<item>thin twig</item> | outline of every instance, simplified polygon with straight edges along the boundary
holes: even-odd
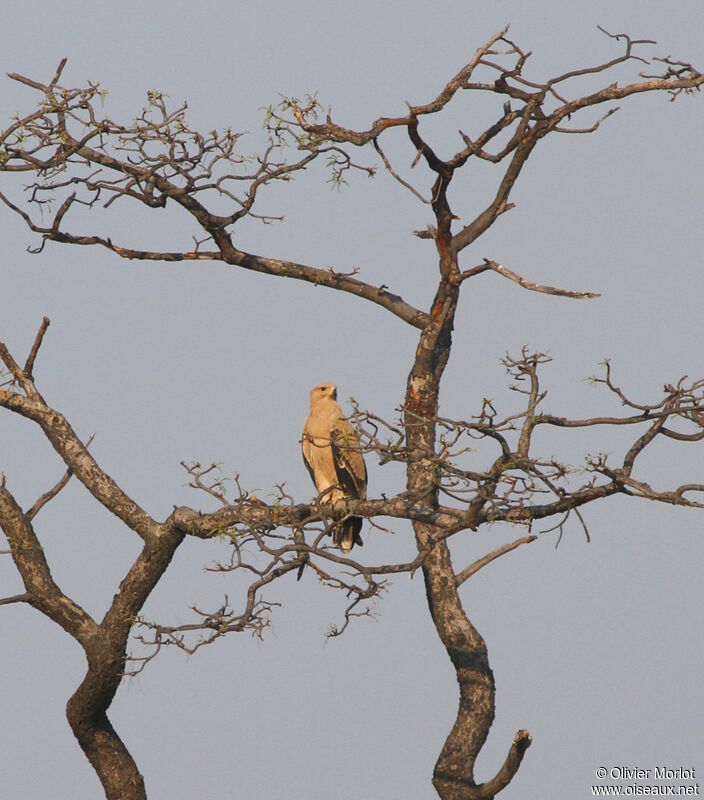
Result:
[[[430,200],[427,199],[410,184],[398,175],[392,167],[388,159],[380,146],[376,137],[372,141],[374,147],[381,158],[387,170],[400,184],[406,188],[418,199],[425,204],[430,204]]]

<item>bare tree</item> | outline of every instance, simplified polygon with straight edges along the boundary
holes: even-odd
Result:
[[[240,135],[230,130],[202,134],[188,127],[184,107],[170,109],[163,95],[150,91],[147,106],[134,123],[122,124],[101,115],[101,87],[67,88],[60,84],[64,61],[48,84],[13,73],[9,77],[40,94],[35,111],[15,118],[0,136],[0,171],[29,177],[26,206],[0,197],[41,239],[32,252],[41,252],[48,242],[101,246],[123,258],[150,261],[208,260],[335,289],[378,305],[418,331],[418,345],[410,365],[400,420],[386,420],[357,407],[351,417],[365,453],[406,466],[407,485],[392,496],[360,500],[298,502],[281,488],[277,502],[265,503],[239,486],[236,498],[228,497],[212,465],[184,464],[194,488],[217,500],[222,507],[211,514],[181,506],[162,522],[152,518],[101,468],[65,418],[42,398],[33,376],[35,360],[49,322],[45,318],[23,367],[4,344],[0,353],[9,375],[0,393],[1,407],[36,423],[67,466],[63,478],[26,510],[19,507],[4,476],[0,485],[0,521],[26,592],[0,601],[29,604],[65,629],[83,648],[89,665],[83,682],[67,704],[69,724],[110,798],[146,798],[142,775],[107,718],[107,710],[124,675],[140,671],[167,644],[192,652],[233,631],[263,632],[274,606],[263,598],[262,589],[288,573],[307,569],[349,597],[343,623],[329,635],[341,634],[354,616],[367,614],[390,574],[423,572],[430,616],[455,670],[459,688],[458,714],[434,768],[433,784],[442,800],[492,798],[510,783],[532,739],[526,730],[517,731],[503,766],[491,780],[476,784],[473,766],[493,723],[495,690],[485,643],[463,609],[459,588],[483,566],[536,539],[534,521],[547,519],[556,531],[573,515],[589,536],[581,508],[615,493],[688,507],[704,507],[702,483],[654,488],[637,475],[639,456],[662,436],[684,444],[704,439],[704,380],[673,380],[656,398],[637,402],[616,384],[609,363],[594,381],[612,395],[618,410],[614,415],[575,419],[546,411],[539,370],[549,357],[525,350],[504,362],[513,389],[523,397],[520,410],[505,414],[489,399],[462,420],[440,416],[437,396],[450,355],[456,307],[464,282],[489,270],[530,290],[567,298],[590,299],[594,293],[536,284],[494,260],[462,265],[463,252],[511,208],[511,192],[535,146],[550,134],[592,134],[615,109],[614,103],[644,92],[692,93],[704,83],[704,75],[687,62],[640,56],[652,42],[604,32],[620,50],[610,61],[541,80],[525,76],[529,55],[500,31],[478,50],[430,102],[409,106],[404,117],[381,117],[363,131],[337,124],[315,98],[285,99],[266,113],[267,146],[262,154],[248,157],[239,150]],[[373,175],[376,166],[356,158],[371,148],[394,179],[432,212],[432,223],[415,235],[435,244],[438,271],[435,296],[429,309],[415,308],[385,286],[366,283],[354,274],[242,251],[232,233],[243,218],[275,219],[256,210],[259,193],[323,158],[338,185],[354,170]],[[56,585],[32,524],[35,516],[75,476],[91,494],[141,539],[143,546],[102,621],[95,620]],[[186,536],[208,539],[224,535],[232,545],[231,559],[216,568],[252,575],[245,596],[211,611],[196,608],[193,623],[172,626],[140,617],[144,603]],[[75,213],[77,208],[110,208],[115,201],[140,203],[148,208],[181,206],[200,231],[192,248],[165,252],[123,246],[107,235],[78,232],[90,215]],[[412,522],[417,550],[411,560],[386,564],[367,562],[358,550],[344,555],[330,545],[331,526],[352,514],[372,521],[384,516]],[[591,455],[578,470],[535,452],[533,433],[541,426],[565,429],[625,427],[634,430],[628,447],[619,456]],[[442,159],[423,132],[425,118],[440,114],[463,92],[486,94],[496,101],[496,114],[485,128],[459,134],[456,153]],[[472,159],[493,163],[500,172],[497,192],[471,222],[459,226],[447,195],[454,179]],[[521,527],[520,536],[468,565],[453,566],[448,540],[464,531],[475,531],[494,521]],[[433,176],[428,186],[393,165],[383,142],[395,128],[407,134],[413,165],[423,161]],[[653,65],[623,86],[611,80],[632,64]],[[134,630],[144,648],[129,656],[128,639]],[[573,91],[584,84],[595,87],[584,95]]]

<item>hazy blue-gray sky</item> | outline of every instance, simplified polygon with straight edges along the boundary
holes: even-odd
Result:
[[[96,432],[93,452],[105,469],[154,516],[164,517],[175,504],[203,502],[186,488],[180,460],[215,461],[264,494],[280,481],[300,500],[313,495],[297,444],[312,384],[336,380],[341,395],[387,417],[401,401],[416,334],[383,310],[321,288],[244,273],[219,264],[128,263],[100,250],[50,245],[37,257],[24,252],[35,240],[4,207],[0,211],[0,337],[21,357],[45,314],[53,320],[35,371],[40,389],[84,437]],[[260,149],[262,108],[285,94],[313,92],[343,123],[357,127],[431,98],[489,36],[510,21],[512,38],[534,53],[531,75],[540,78],[609,58],[618,50],[595,26],[659,41],[658,53],[704,64],[702,0],[668,3],[618,2],[252,3],[43,3],[27,0],[6,13],[0,33],[0,70],[49,80],[61,56],[69,56],[63,83],[102,82],[108,117],[127,120],[140,113],[148,88],[162,89],[174,103],[188,100],[192,126],[250,131],[242,149]],[[443,414],[467,418],[485,395],[510,408],[499,358],[525,344],[551,352],[554,361],[544,374],[550,411],[578,416],[618,409],[585,381],[609,355],[619,383],[638,399],[657,398],[663,383],[704,373],[701,340],[704,97],[633,98],[593,136],[545,140],[532,157],[512,197],[517,206],[465,255],[465,267],[490,256],[535,281],[604,293],[589,304],[537,295],[487,273],[468,285],[456,323],[455,348],[442,395]],[[432,798],[431,769],[456,713],[456,682],[427,614],[422,581],[398,577],[380,605],[378,621],[361,620],[341,638],[322,646],[327,624],[339,621],[344,601],[307,577],[277,584],[267,596],[283,603],[263,643],[236,634],[190,658],[168,651],[119,691],[110,716],[144,773],[150,800],[173,798]],[[495,774],[518,727],[528,727],[535,739],[514,782],[501,798],[587,798],[598,766],[695,767],[704,773],[702,584],[703,514],[615,498],[585,512],[593,542],[569,526],[557,551],[553,533],[489,566],[462,590],[466,611],[486,639],[497,684],[497,718],[477,768],[479,780]],[[238,241],[247,250],[345,270],[358,266],[365,281],[386,285],[426,309],[437,269],[431,245],[410,235],[430,221],[428,210],[386,175],[353,177],[344,192],[331,192],[318,169],[265,196],[262,210],[286,214],[285,224],[244,226]],[[30,609],[14,606],[1,609],[0,795],[9,798],[97,798],[102,790],[64,720],[64,705],[83,675],[83,654],[61,630]],[[36,520],[58,584],[93,614],[101,616],[138,547],[133,536],[73,483]],[[214,608],[225,592],[237,602],[239,582],[202,572],[222,551],[214,543],[186,542],[148,604],[147,614],[165,621],[188,621],[190,604]],[[62,474],[59,459],[29,423],[1,414],[0,467],[21,503],[28,505]],[[116,204],[109,231],[121,245],[188,249],[192,231],[176,209],[152,212]],[[644,460],[644,476],[660,489],[702,479],[702,449],[666,442]],[[544,439],[545,453],[579,464],[586,453],[618,451],[626,439],[592,432]],[[463,96],[447,118],[427,125],[441,153],[457,144],[457,128],[483,128],[485,106]],[[452,210],[466,220],[486,202],[497,175],[474,166],[455,185]],[[411,528],[399,524],[393,537],[365,529],[365,558],[399,558],[411,548]],[[513,533],[498,527],[455,545],[458,567]],[[33,93],[4,78],[0,82],[0,117],[31,109]],[[370,463],[370,494],[397,489],[399,476]],[[0,559],[0,594],[19,592],[20,581],[6,556]],[[399,139],[394,153],[406,171],[413,156]]]

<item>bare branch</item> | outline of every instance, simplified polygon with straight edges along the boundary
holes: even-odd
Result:
[[[532,291],[576,299],[593,299],[601,296],[600,293],[572,291],[539,284],[529,281],[496,261],[484,259],[484,263],[462,272],[460,276],[462,281],[487,271],[491,270],[517,283],[524,288]]]
[[[28,602],[63,628],[78,641],[84,644],[94,637],[98,626],[87,612],[63,594],[53,579],[43,551],[30,522],[2,481],[0,485],[0,524],[11,547],[13,559],[22,578],[26,591],[23,602]]]
[[[17,603],[31,603],[31,597],[29,593],[24,593],[18,595],[2,598],[0,598],[0,605],[5,605]]]
[[[73,474],[71,469],[69,468],[58,482],[48,491],[39,497],[26,513],[27,518],[30,520],[34,518],[38,512],[66,486]]]
[[[568,134],[587,134],[594,133],[606,119],[619,110],[619,106],[609,110],[600,118],[589,127],[577,128],[567,128],[559,126],[554,127],[553,130],[556,132]]]
[[[517,732],[506,760],[497,774],[493,779],[479,786],[474,796],[479,800],[491,800],[511,782],[519,768],[525,753],[532,743],[531,734],[526,730],[522,729]]]
[[[431,201],[427,199],[410,184],[400,177],[394,170],[384,152],[379,144],[378,139],[374,138],[372,141],[377,152],[380,156],[388,172],[403,186],[407,189],[418,199],[425,204],[429,204]]]
[[[456,94],[459,89],[466,88],[474,70],[484,56],[491,51],[491,47],[505,34],[508,28],[506,27],[490,38],[482,47],[478,48],[473,57],[445,86],[439,94],[428,103],[409,107],[410,114],[405,117],[384,117],[377,119],[367,131],[356,131],[334,124],[329,116],[325,124],[315,124],[306,119],[306,111],[296,102],[292,101],[287,104],[301,129],[325,140],[362,146],[379,137],[382,132],[395,127],[406,127],[417,117],[438,112],[444,108]]]
[[[45,316],[39,329],[29,355],[25,364],[24,371],[27,376],[31,378],[36,357],[44,336],[50,324],[50,319]]]
[[[60,492],[67,484],[73,474],[73,470],[69,468],[55,485],[55,486],[39,497],[26,513],[27,519],[32,520],[40,510]],[[94,435],[92,435],[87,441],[85,445],[87,449],[93,441]]]
[[[41,401],[41,397],[37,391],[31,378],[20,367],[8,350],[4,343],[0,342],[0,358],[13,376],[13,381],[16,382],[29,398],[39,401]],[[0,400],[4,398],[9,398],[11,394],[0,389]]]
[[[191,482],[188,484],[193,488],[198,489],[213,497],[226,508],[231,506],[225,496],[223,480],[219,475],[209,484],[204,484],[203,479],[210,475],[214,471],[219,472],[219,466],[214,463],[204,468],[200,463],[196,462],[190,465],[181,460],[181,464],[191,477]],[[241,494],[240,499],[242,500],[247,499]]]
[[[36,397],[24,397],[15,393],[0,391],[0,405],[38,424],[53,447],[69,468],[97,500],[145,540],[158,535],[158,524],[134,501],[126,495],[111,477],[101,469],[64,417],[45,403],[34,389],[33,383],[21,371],[17,371],[23,383],[34,391]],[[0,355],[8,366],[15,363],[4,344],[0,343]]]
[[[462,585],[465,581],[485,566],[501,556],[511,551],[524,544],[531,543],[539,538],[535,535],[528,535],[497,548],[471,564],[460,572],[456,574],[455,582],[458,587]]]

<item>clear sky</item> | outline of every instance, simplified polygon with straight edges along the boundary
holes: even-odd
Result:
[[[312,384],[335,380],[341,396],[389,418],[402,400],[417,334],[394,317],[353,297],[218,265],[125,262],[102,250],[50,245],[37,257],[24,252],[35,241],[18,219],[0,207],[0,338],[21,358],[45,314],[53,321],[34,372],[40,389],[84,437],[97,433],[92,449],[102,466],[155,517],[163,518],[178,504],[204,505],[186,484],[180,460],[215,461],[264,495],[280,482],[300,501],[313,496],[298,444]],[[108,117],[127,121],[140,113],[147,89],[162,89],[175,104],[187,99],[194,128],[248,131],[244,149],[262,148],[262,108],[286,95],[315,92],[341,123],[360,127],[431,98],[490,36],[510,21],[512,39],[533,52],[532,75],[539,79],[612,57],[617,49],[595,27],[659,40],[657,52],[704,65],[702,0],[664,2],[368,2],[42,3],[25,0],[0,27],[0,69],[48,81],[62,56],[68,56],[63,84],[102,83]],[[604,293],[599,300],[581,302],[536,295],[488,273],[467,286],[457,320],[454,351],[441,398],[443,414],[466,419],[486,396],[510,408],[499,358],[526,345],[551,352],[553,363],[544,371],[548,411],[581,416],[620,410],[584,381],[608,355],[620,385],[640,400],[658,399],[662,383],[704,374],[701,345],[704,228],[702,221],[704,98],[650,96],[631,99],[592,136],[547,139],[532,157],[512,197],[517,206],[464,256],[466,266],[491,257],[537,282]],[[340,621],[345,601],[307,576],[280,582],[266,596],[283,604],[263,642],[235,634],[191,658],[165,651],[139,678],[123,683],[110,716],[144,774],[150,799],[432,798],[431,770],[456,713],[456,680],[428,617],[421,578],[395,578],[373,621],[360,619],[342,638],[323,644],[327,625]],[[480,780],[495,774],[518,727],[528,727],[535,740],[504,799],[589,797],[597,767],[696,767],[704,777],[702,583],[704,515],[636,500],[613,499],[585,511],[592,542],[576,526],[567,528],[558,550],[552,533],[490,565],[462,588],[465,609],[486,640],[497,685],[497,718],[476,770]],[[344,192],[332,192],[316,168],[266,196],[266,210],[287,215],[284,224],[245,226],[238,241],[245,250],[346,271],[357,266],[362,276],[427,309],[437,268],[431,244],[410,235],[430,222],[428,211],[386,175],[353,177]],[[0,636],[4,644],[0,687],[0,794],[9,798],[97,798],[102,790],[64,720],[64,704],[84,674],[84,655],[64,632],[26,607],[0,610]],[[136,537],[111,518],[74,482],[37,517],[37,528],[57,580],[67,594],[100,618],[138,549]],[[225,592],[237,604],[243,585],[232,577],[203,573],[222,552],[215,543],[185,542],[145,611],[164,622],[189,621],[189,606],[215,608]],[[59,478],[63,465],[30,423],[1,414],[0,469],[25,508]],[[195,233],[177,211],[116,207],[96,223],[123,245],[186,249]],[[660,489],[702,480],[702,448],[660,444],[644,463],[646,478]],[[618,452],[625,439],[593,432],[544,439],[545,453],[579,464],[587,453]],[[440,150],[457,144],[457,128],[483,129],[485,107],[469,96],[444,120],[428,125]],[[465,220],[488,199],[497,175],[474,168],[456,183],[452,209]],[[411,527],[398,523],[393,536],[365,530],[365,558],[399,558],[411,548]],[[480,534],[468,533],[453,549],[458,568],[516,534],[499,526]],[[36,98],[4,76],[0,81],[0,116],[29,111]],[[370,462],[370,496],[400,489],[400,475]],[[8,557],[0,557],[1,595],[22,590]],[[400,145],[394,152],[405,167],[414,157]]]

